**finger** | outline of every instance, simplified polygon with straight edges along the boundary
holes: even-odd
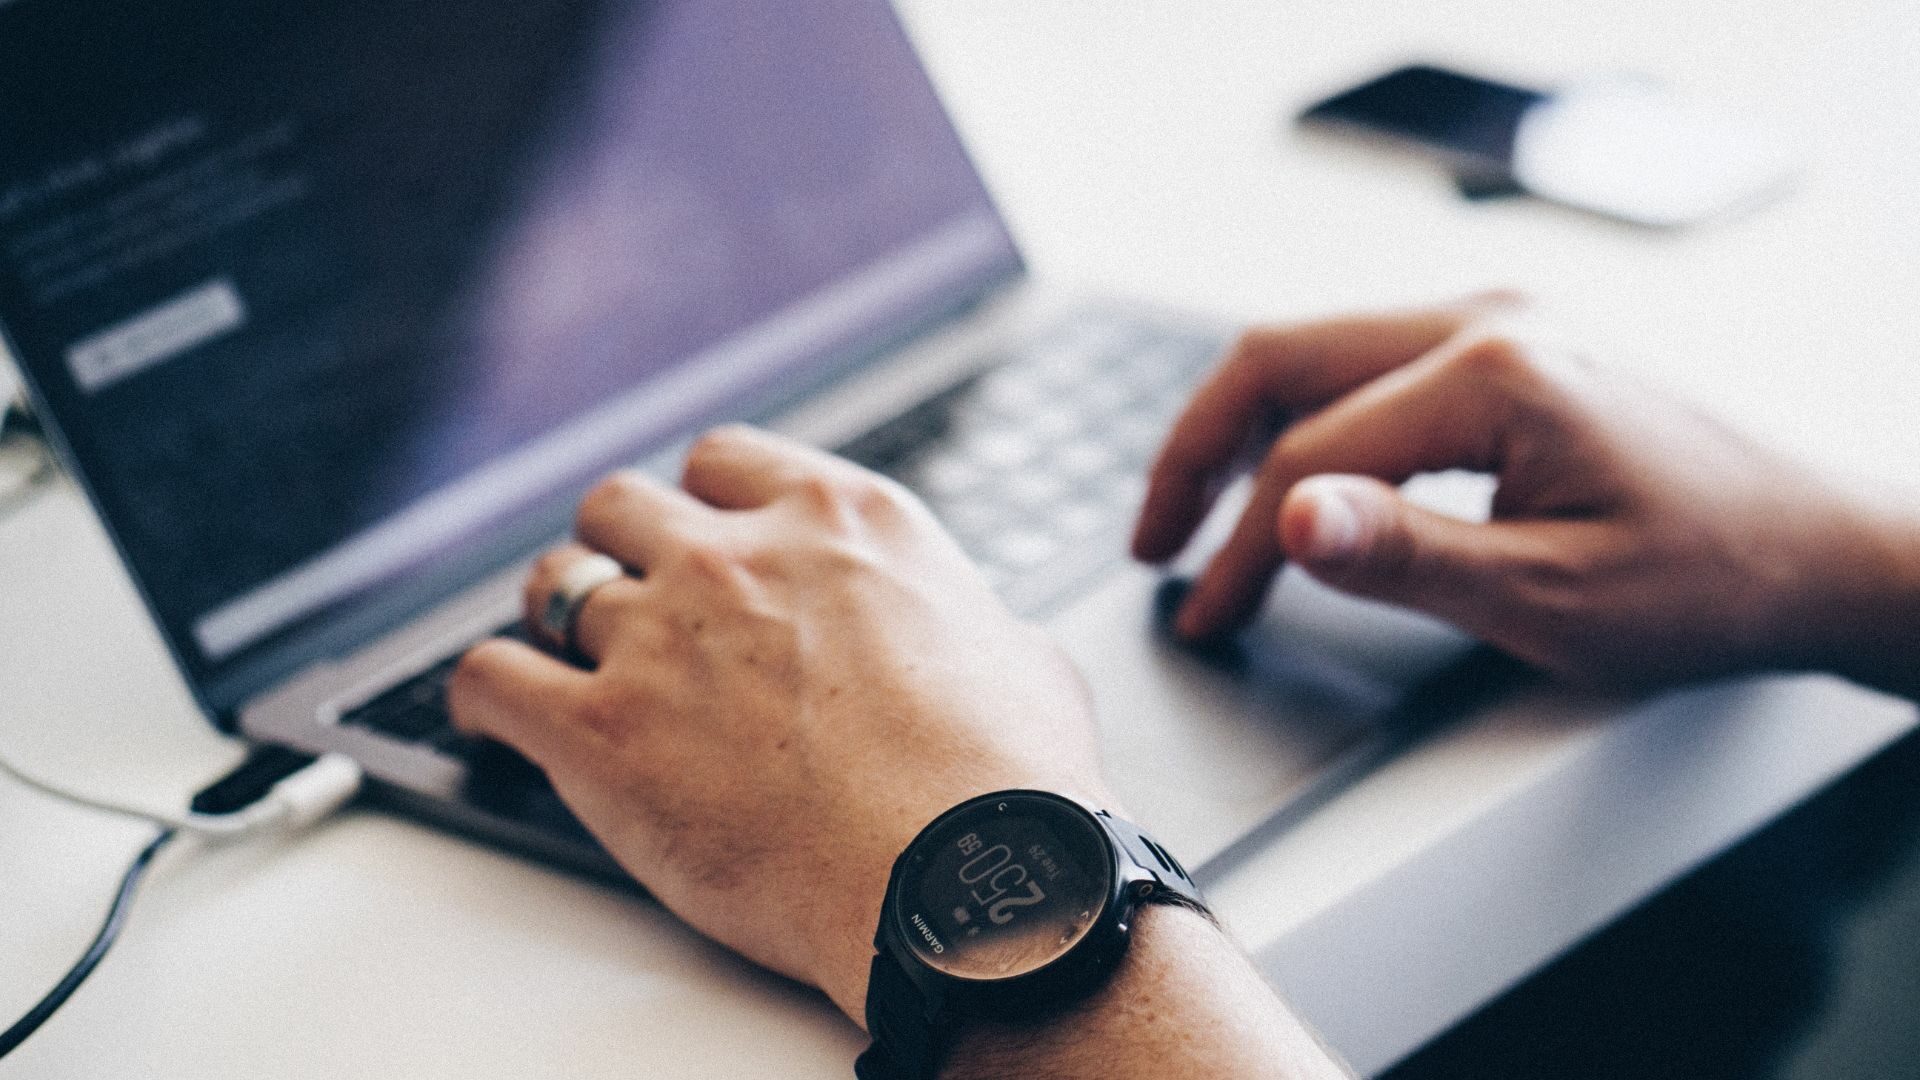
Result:
[[[1185,545],[1214,501],[1249,439],[1289,412],[1317,408],[1361,384],[1420,357],[1479,320],[1520,302],[1513,293],[1485,293],[1442,307],[1397,314],[1349,317],[1294,326],[1260,329],[1245,334],[1200,389],[1176,421],[1150,473],[1148,490],[1132,543],[1135,556],[1148,561],[1167,560]]]
[[[1319,580],[1349,593],[1427,612],[1486,639],[1513,632],[1526,622],[1513,609],[1512,584],[1533,578],[1529,571],[1585,539],[1578,533],[1593,526],[1580,522],[1472,523],[1420,508],[1406,501],[1393,487],[1370,477],[1322,474],[1296,484],[1283,502],[1275,528],[1287,555]]]
[[[456,668],[448,686],[448,704],[455,726],[468,733],[493,738],[513,747],[545,769],[564,768],[594,752],[590,730],[570,719],[583,713],[592,676],[520,642],[495,637],[470,649]]]
[[[523,587],[523,608],[527,623],[547,643],[557,648],[573,650],[596,662],[604,657],[620,624],[630,615],[644,590],[640,582],[624,576],[596,587],[575,608],[569,632],[556,634],[546,618],[550,605],[565,586],[570,572],[599,554],[575,542],[554,547],[537,559]]]
[[[1378,378],[1292,428],[1273,445],[1256,478],[1253,496],[1225,545],[1212,558],[1183,605],[1176,624],[1181,634],[1197,640],[1239,628],[1257,612],[1284,557],[1275,524],[1282,501],[1296,482],[1318,473],[1356,473],[1398,484],[1418,472],[1462,468],[1497,472],[1501,438],[1515,395],[1514,378],[1524,377],[1525,365],[1507,342],[1464,340]]]
[[[586,546],[609,555],[633,571],[643,575],[647,565],[659,563],[693,537],[704,534],[711,528],[712,509],[686,494],[637,471],[624,470],[609,475],[589,491],[581,503],[575,521],[575,533]]]
[[[822,478],[844,480],[871,477],[866,471],[844,459],[786,437],[744,425],[728,425],[708,431],[697,440],[687,454],[682,483],[686,491],[710,506],[733,511],[762,508]]]

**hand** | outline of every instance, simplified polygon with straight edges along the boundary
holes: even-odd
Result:
[[[1265,453],[1245,515],[1196,584],[1177,621],[1180,632],[1195,639],[1230,631],[1252,617],[1283,560],[1291,559],[1328,584],[1356,594],[1425,610],[1559,676],[1591,683],[1660,683],[1753,668],[1827,665],[1856,605],[1897,577],[1882,521],[1797,466],[1782,461],[1694,411],[1599,370],[1525,326],[1519,300],[1501,293],[1434,310],[1258,330],[1245,335],[1179,418],[1156,465],[1133,545],[1138,557],[1157,562],[1178,553],[1207,511],[1251,432],[1282,417],[1298,417]],[[1391,487],[1420,472],[1478,470],[1499,479],[1490,523],[1469,523],[1416,508]]]
[[[595,550],[612,556],[632,573],[596,590],[578,613],[575,644],[598,667],[586,672],[518,642],[491,640],[466,655],[449,686],[452,714],[461,728],[508,742],[545,769],[562,798],[617,859],[660,901],[695,927],[768,967],[822,988],[861,1024],[872,940],[891,863],[921,827],[966,797],[1004,787],[1040,787],[1112,805],[1099,779],[1090,703],[1076,671],[1043,633],[1009,614],[922,505],[896,485],[836,458],[752,429],[726,428],[699,439],[687,460],[682,492],[627,472],[596,486],[578,510],[578,543],[552,550],[526,585],[529,614],[542,606],[565,566]]]

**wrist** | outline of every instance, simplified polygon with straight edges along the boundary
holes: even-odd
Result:
[[[1873,687],[1912,697],[1920,695],[1920,502],[1879,493],[1855,501],[1846,522],[1846,541],[1830,554],[1827,595],[1815,599],[1819,611],[1804,621],[1814,639],[1809,644],[1812,665]]]
[[[937,780],[922,778],[922,786],[911,794],[902,794],[886,812],[869,815],[871,843],[861,845],[861,855],[848,857],[834,879],[838,884],[838,902],[823,908],[812,936],[814,961],[804,978],[828,995],[838,1008],[864,1029],[868,1024],[865,1011],[869,968],[875,955],[874,940],[894,864],[924,827],[951,809],[987,791],[1024,788],[1056,792],[1095,806],[1115,807],[1115,801],[1100,783],[1066,776],[1045,777],[1010,765],[987,773]]]
[[[832,917],[819,923],[812,937],[816,962],[805,979],[823,991],[835,1005],[861,1028],[867,1028],[866,1002],[870,968],[875,954],[874,940],[894,863],[923,826],[959,799],[923,807],[918,801],[901,809],[888,826],[876,826],[873,843],[857,858],[849,860],[835,875],[840,900],[830,907]]]
[[[1131,945],[1107,984],[1085,999],[1064,1010],[1025,1020],[968,1019],[957,1026],[942,1079],[955,1080],[971,1077],[1022,1075],[1073,1075],[1060,1064],[1111,1029],[1126,1026],[1133,1017],[1150,1010],[1150,1002],[1160,994],[1166,974],[1187,964],[1218,960],[1234,950],[1220,929],[1199,913],[1171,905],[1155,905],[1137,912]]]
[[[1178,904],[1205,913],[1205,904],[1187,870],[1139,827],[1080,798],[1043,788],[996,789],[963,801],[937,817],[913,840],[893,868],[877,932],[865,1013],[873,1043],[855,1064],[862,1079],[932,1080],[944,1060],[957,1027],[977,1019],[1017,1021],[1069,1010],[1110,983],[1129,951],[1138,918],[1154,904]]]
[[[1116,1078],[1178,1075],[1332,1077],[1349,1075],[1309,1030],[1290,1014],[1244,955],[1214,922],[1194,910],[1174,905],[1152,905],[1137,912],[1132,944],[1106,985],[1066,1010],[1019,1021],[974,1019],[960,1026],[953,1040],[941,1080],[1018,1076]]]

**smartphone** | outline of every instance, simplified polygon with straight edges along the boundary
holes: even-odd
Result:
[[[1450,166],[1464,194],[1521,192],[1647,226],[1681,226],[1753,206],[1787,189],[1798,157],[1785,134],[1748,116],[1683,97],[1644,80],[1625,78],[1587,80],[1549,91],[1518,86],[1427,65],[1401,67],[1310,106],[1298,118],[1303,125],[1357,132],[1405,145]]]
[[[1430,66],[1418,65],[1400,68],[1310,106],[1298,119],[1304,124],[1381,136],[1410,144],[1457,167],[1484,174],[1507,174],[1512,161],[1516,136],[1525,113],[1549,99],[1546,93]]]

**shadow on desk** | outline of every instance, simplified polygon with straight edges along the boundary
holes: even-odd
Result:
[[[1678,882],[1386,1074],[1384,1080],[1527,1077],[1560,1080],[1663,1078],[1694,1080],[1847,1080],[1920,1074],[1920,1009],[1920,736],[1909,736],[1759,834]]]

